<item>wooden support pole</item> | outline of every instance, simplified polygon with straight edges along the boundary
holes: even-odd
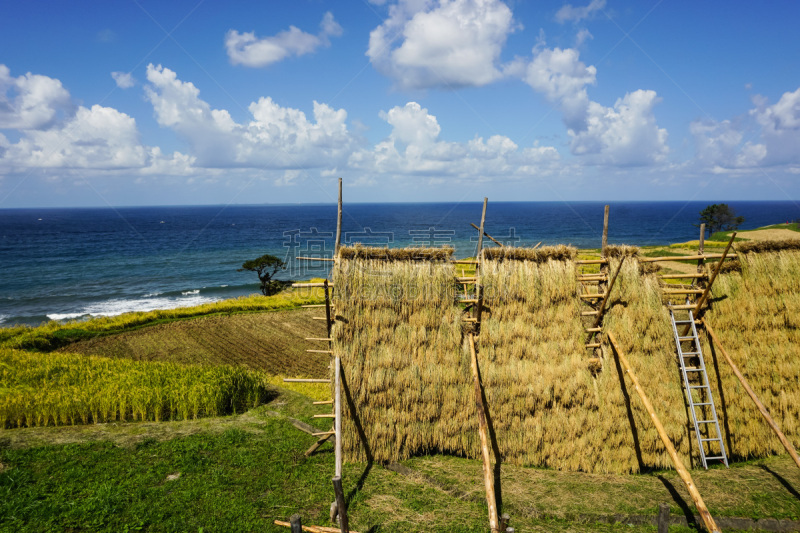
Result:
[[[326,317],[327,337],[331,338],[332,327],[331,316],[331,307],[330,296],[329,283],[327,279],[323,281],[325,303]]]
[[[594,322],[592,328],[598,327],[602,319],[602,316],[606,306],[612,289],[615,283],[623,265],[626,257],[623,256],[612,278],[608,288],[605,292],[605,295],[599,308],[598,311],[597,317]],[[592,334],[588,340],[591,340]]]
[[[338,256],[338,254],[341,244],[342,218],[342,178],[338,178],[338,199],[337,222],[336,237],[334,253],[334,257]]]
[[[487,233],[484,230],[483,235],[485,236],[501,247],[505,245],[495,239]],[[472,227],[479,230],[480,228],[473,223],[470,223]]]
[[[480,255],[482,248],[486,211],[488,200],[487,196],[484,199],[482,212],[480,225],[479,230],[479,235],[477,247],[476,252],[476,259],[480,259]]]
[[[697,315],[702,306],[705,302],[712,286],[720,270],[724,260],[726,257],[732,246],[737,233],[733,232],[729,241],[709,281],[707,286],[697,303],[694,314]]]
[[[303,453],[305,457],[309,456],[314,452],[323,444],[329,440],[334,435],[327,435],[317,439],[319,440]]]
[[[337,475],[332,480],[336,499],[339,521],[341,533],[349,533],[349,527],[346,504],[342,487],[341,476]]]
[[[723,355],[737,377],[763,417],[776,434],[782,444],[799,468],[800,468],[800,458],[791,443],[786,437],[754,392],[745,378],[722,345],[718,337],[708,323],[706,319],[703,319],[702,324],[710,338]]]
[[[291,533],[303,533],[302,523],[300,515],[295,514],[290,517],[290,521]]]
[[[471,363],[474,385],[477,411],[479,420],[479,434],[480,438],[483,462],[483,469],[487,504],[488,508],[490,530],[493,532],[497,531],[499,523],[497,505],[494,487],[494,479],[488,440],[488,426],[482,396],[477,357],[475,346],[474,336],[470,334],[469,339],[471,359]]]
[[[602,242],[601,253],[604,258],[606,254],[606,250],[608,242],[608,230],[609,214],[609,210],[610,206],[605,204],[604,213],[603,231],[602,238]]]
[[[701,223],[700,228],[700,234],[698,247],[698,251],[699,255],[704,255],[705,229],[705,223]],[[697,271],[698,273],[703,272],[704,268],[704,260],[699,258],[698,262]]]
[[[334,394],[335,434],[336,438],[335,443],[335,475],[340,478],[342,474],[342,444],[341,439],[342,435],[341,400],[341,361],[338,352],[335,357],[334,366],[335,377],[334,390]]]
[[[650,416],[665,447],[679,475],[685,484],[691,496],[703,522],[710,533],[718,533],[720,530],[708,510],[689,473],[678,455],[663,426],[655,413],[652,405],[644,392],[627,359],[619,347],[613,334],[609,331],[608,338],[625,372],[630,378],[636,391]]]

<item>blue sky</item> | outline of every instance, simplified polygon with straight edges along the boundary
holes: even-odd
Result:
[[[800,198],[800,48],[795,33],[800,10],[798,2],[717,2],[584,0],[577,2],[502,0],[312,0],[239,2],[121,0],[117,2],[17,2],[5,4],[0,22],[0,207],[73,206],[334,202],[338,176],[344,179],[346,200],[363,202],[493,200],[796,200]]]

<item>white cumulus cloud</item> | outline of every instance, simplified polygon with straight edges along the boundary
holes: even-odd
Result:
[[[637,90],[617,100],[612,109],[591,101],[587,111],[586,130],[568,132],[571,138],[570,149],[576,155],[586,156],[591,163],[621,166],[637,166],[663,162],[669,152],[666,129],[658,127],[653,111],[654,106],[661,100],[654,90]]]
[[[199,97],[199,91],[192,83],[179,80],[175,72],[161,66],[148,65],[147,78],[150,83],[145,89],[147,97],[153,105],[157,123],[173,130],[188,142],[199,163],[211,167],[237,167],[303,168],[333,165],[347,156],[355,142],[346,128],[347,113],[342,109],[336,110],[327,105],[314,102],[314,121],[309,120],[303,111],[280,106],[268,97],[263,97],[247,107],[254,118],[245,124],[236,123],[227,110],[212,109],[210,105]]]
[[[389,8],[389,17],[371,32],[367,54],[374,67],[383,74],[391,78],[401,87],[414,89],[436,87],[450,88],[487,85],[503,76],[499,63],[501,51],[509,34],[515,30],[512,11],[500,0],[440,0],[436,2],[416,0],[401,0]]]
[[[320,24],[320,32],[316,35],[305,32],[294,26],[273,36],[258,38],[253,31],[241,33],[232,29],[227,32],[225,39],[225,44],[230,62],[235,65],[239,64],[248,67],[265,67],[291,56],[300,56],[314,52],[319,48],[330,44],[329,38],[341,36],[343,29],[335,20],[331,12],[327,12]]]
[[[350,169],[388,176],[422,176],[434,179],[450,177],[460,179],[522,178],[552,175],[557,172],[561,157],[555,148],[534,146],[522,149],[508,137],[495,135],[486,140],[477,136],[464,144],[440,140],[441,127],[436,117],[416,102],[409,102],[403,106],[397,106],[380,115],[393,127],[389,138],[368,150],[360,150],[353,153],[348,162]]]
[[[555,20],[560,23],[564,23],[569,21],[576,22],[592,17],[596,12],[602,10],[606,4],[606,0],[593,0],[586,6],[579,6],[577,7],[570,4],[566,4],[559,9],[555,16]]]
[[[57,120],[59,113],[69,110],[71,103],[69,92],[64,88],[59,80],[45,76],[28,73],[18,77],[11,77],[10,71],[6,65],[0,64],[0,128],[25,130],[46,128],[50,126]]]
[[[122,89],[132,88],[135,84],[135,80],[131,74],[119,71],[115,71],[110,74],[118,87]]]
[[[564,121],[568,128],[577,131],[585,129],[589,99],[586,86],[595,84],[596,78],[596,68],[592,66],[587,66],[580,60],[578,51],[574,49],[546,49],[534,50],[534,58],[529,64],[524,76],[524,81],[535,90],[541,93],[551,102],[557,105],[564,115]]]

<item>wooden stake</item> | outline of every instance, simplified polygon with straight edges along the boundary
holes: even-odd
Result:
[[[606,252],[608,237],[608,233],[609,211],[609,205],[605,205],[604,212],[604,220],[603,227],[602,242],[601,253],[605,258]]]
[[[338,201],[337,222],[336,239],[335,244],[334,257],[338,256],[338,254],[341,244],[342,216],[342,178],[338,178]]]
[[[342,487],[341,476],[337,475],[332,480],[334,488],[337,506],[339,520],[341,533],[349,533],[349,528],[346,504]]]
[[[730,356],[721,344],[719,339],[708,323],[706,319],[703,319],[702,324],[710,338],[719,349],[748,394],[755,404],[761,414],[776,434],[782,444],[799,468],[800,468],[800,459],[795,449],[764,406],[760,401],[751,387]]]
[[[291,533],[302,533],[303,531],[301,519],[300,515],[295,514],[290,517],[290,521]]]
[[[481,220],[479,230],[479,238],[476,253],[476,259],[480,259],[480,253],[482,248],[482,244],[483,240],[486,211],[488,200],[489,199],[485,197],[484,199]]]
[[[490,531],[495,532],[498,528],[498,513],[495,494],[493,473],[491,463],[491,459],[488,442],[488,426],[482,397],[480,380],[477,357],[475,347],[474,336],[470,333],[469,338],[471,358],[471,363],[474,385],[477,411],[479,419],[479,432],[483,461],[483,469],[487,504],[488,508]]]
[[[720,530],[708,510],[689,473],[678,455],[663,426],[655,413],[652,405],[644,392],[627,359],[619,347],[613,334],[609,331],[608,338],[625,372],[630,378],[636,391],[650,416],[667,451],[679,475],[685,484],[691,496],[705,526],[710,533],[718,533]]]
[[[500,246],[504,246],[503,244],[495,239],[487,233],[483,231],[483,235],[487,237],[495,243]],[[471,223],[471,226],[476,229],[480,230],[480,228],[473,223]]]
[[[329,440],[334,435],[330,435],[330,434],[322,437],[305,452],[304,451],[304,456],[308,457],[314,452],[323,444]]]

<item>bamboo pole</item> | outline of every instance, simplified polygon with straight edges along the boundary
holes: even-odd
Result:
[[[317,526],[311,525],[307,526],[303,525],[302,528],[304,532],[311,533],[340,533],[340,528],[336,528],[323,526]],[[279,526],[286,527],[290,527],[290,522],[287,522],[278,520],[274,520],[274,524]],[[351,530],[349,533],[358,533]]]
[[[335,245],[334,256],[337,256],[341,245],[342,216],[342,178],[338,178],[338,200],[337,221],[336,240]]]
[[[300,260],[319,261],[321,261],[332,262],[336,260],[332,258],[310,257],[307,257],[299,256],[294,259]]]
[[[710,338],[719,349],[748,394],[755,404],[761,414],[776,434],[782,444],[799,468],[800,468],[800,459],[795,449],[761,402],[745,378],[722,345],[718,337],[708,323],[706,319],[703,319],[702,324]]]
[[[606,252],[608,241],[608,230],[609,214],[609,210],[610,206],[605,204],[604,211],[604,218],[603,227],[602,242],[601,253],[605,258]]]
[[[483,462],[483,470],[487,504],[488,508],[490,531],[495,532],[498,528],[498,513],[494,485],[494,481],[491,463],[491,459],[488,442],[488,426],[482,396],[480,378],[479,374],[477,356],[475,348],[474,336],[470,333],[469,338],[472,371],[475,391],[476,405],[479,421],[479,434],[480,438]]]
[[[503,244],[495,239],[487,233],[484,230],[483,235],[487,237],[495,243],[500,246],[504,246]],[[480,228],[473,223],[469,224],[474,228],[480,230]]]
[[[616,354],[626,373],[630,378],[636,391],[649,414],[666,449],[680,477],[685,484],[707,530],[712,533],[721,532],[706,506],[689,473],[678,455],[663,426],[655,413],[652,405],[644,392],[627,359],[617,344],[614,334],[609,331],[608,338]]]
[[[671,256],[649,257],[640,257],[639,260],[641,262],[650,262],[673,261],[689,260],[708,259],[712,259],[719,258],[723,257],[723,254],[715,253],[711,254],[696,255],[678,256]]]

